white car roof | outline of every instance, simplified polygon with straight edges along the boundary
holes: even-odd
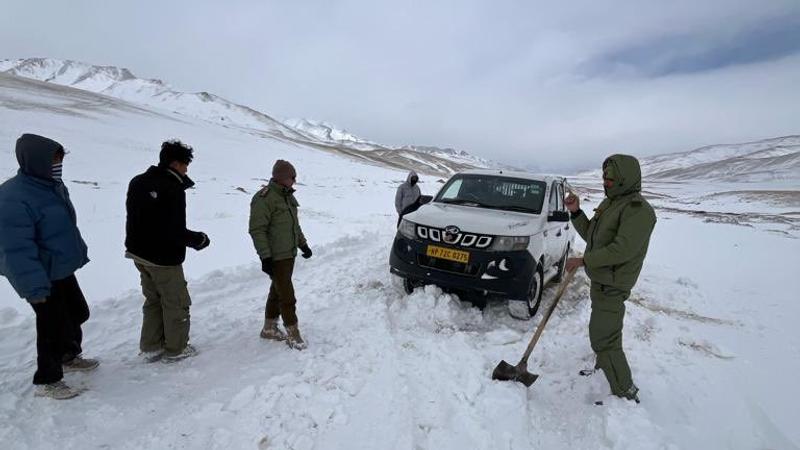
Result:
[[[458,172],[453,176],[462,174],[465,175],[488,175],[522,179],[536,181],[542,181],[549,184],[557,180],[565,180],[564,176],[549,174],[541,174],[519,171],[496,169],[472,169]]]

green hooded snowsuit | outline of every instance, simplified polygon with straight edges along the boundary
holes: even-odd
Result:
[[[595,367],[603,370],[614,394],[623,396],[633,385],[630,368],[622,348],[622,333],[625,308],[624,302],[638,279],[648,248],[650,237],[656,222],[655,212],[651,206],[641,195],[641,170],[636,158],[626,155],[611,155],[603,164],[605,178],[612,180],[613,187],[606,189],[606,197],[596,209],[594,216],[591,220],[580,210],[572,215],[572,222],[577,232],[587,243],[584,258],[586,272],[591,281],[591,292],[592,310],[589,327],[591,345],[597,356]]]

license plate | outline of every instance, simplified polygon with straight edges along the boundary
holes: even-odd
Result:
[[[466,264],[469,262],[470,256],[469,252],[457,250],[441,247],[429,245],[427,248],[427,256],[435,258],[447,260]]]

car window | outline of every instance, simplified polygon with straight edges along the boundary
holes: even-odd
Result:
[[[537,214],[541,212],[544,200],[546,184],[539,181],[489,175],[456,175],[444,186],[435,200],[439,202],[459,204],[467,206],[523,212]]]
[[[447,186],[444,190],[443,196],[447,198],[457,198],[460,191],[463,183],[463,179],[457,179],[452,183]]]
[[[557,211],[559,207],[558,196],[559,196],[556,182],[553,182],[551,186],[549,200],[549,212]]]

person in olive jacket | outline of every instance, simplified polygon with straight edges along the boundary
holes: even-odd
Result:
[[[158,166],[152,166],[145,172],[133,178],[129,185],[126,203],[127,214],[125,247],[126,257],[132,259],[139,273],[144,297],[143,318],[140,341],[140,351],[147,362],[157,361],[172,362],[196,355],[196,350],[189,342],[191,300],[189,294],[182,265],[186,255],[186,246],[200,251],[209,246],[210,240],[205,233],[193,231],[186,228],[186,190],[194,186],[194,182],[187,176],[189,164],[193,161],[193,149],[179,141],[165,141],[161,147]]]
[[[638,388],[633,382],[630,368],[622,346],[622,333],[625,310],[625,303],[637,281],[647,253],[650,238],[656,222],[656,217],[653,207],[641,196],[641,171],[638,159],[627,155],[612,155],[603,162],[603,180],[606,197],[596,209],[591,220],[580,208],[579,199],[573,194],[569,195],[565,203],[571,213],[572,222],[577,232],[586,242],[586,249],[582,258],[570,258],[567,263],[568,271],[583,265],[591,282],[590,292],[592,309],[589,326],[590,341],[596,356],[595,370],[602,369],[614,395],[638,402]],[[581,371],[586,375],[593,371]]]
[[[252,198],[249,222],[249,231],[258,255],[261,260],[262,269],[272,280],[266,304],[264,325],[260,334],[261,338],[287,342],[292,349],[304,350],[307,346],[299,331],[296,310],[296,301],[292,279],[293,271],[298,248],[302,251],[303,258],[307,259],[313,256],[299,223],[298,214],[298,204],[292,187],[296,181],[296,170],[289,161],[279,160],[274,164],[271,181]],[[286,332],[282,331],[278,326],[278,317],[282,318]]]

